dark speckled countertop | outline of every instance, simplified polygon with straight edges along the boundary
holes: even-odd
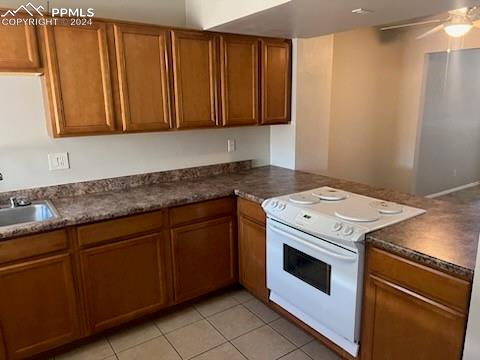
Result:
[[[375,188],[365,185],[303,172],[268,166],[238,171],[226,174],[171,181],[96,193],[56,198],[51,199],[60,214],[60,218],[42,223],[0,228],[0,241],[23,235],[149,211],[179,205],[227,196],[235,194],[243,198],[260,203],[268,198],[311,189],[322,186],[330,186],[348,191],[416,207],[427,210],[426,214],[392,226],[370,233],[366,240],[378,247],[455,275],[469,279],[473,277],[480,226],[480,209],[466,206],[458,205],[443,201],[424,198],[384,189]]]

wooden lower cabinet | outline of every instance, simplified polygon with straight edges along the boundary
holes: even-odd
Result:
[[[266,239],[265,216],[263,211],[259,205],[240,198],[238,205],[239,212],[238,229],[239,267],[239,282],[247,289],[258,298],[265,302],[268,302],[268,290],[266,284]]]
[[[158,233],[80,251],[81,264],[86,302],[88,312],[87,316],[91,331],[96,332],[100,331],[156,311],[169,305],[168,267],[167,263],[169,251],[166,233]]]
[[[173,263],[174,297],[176,303],[191,299],[232,284],[237,281],[236,241],[233,216],[226,216],[221,218],[213,219],[171,229],[172,259]]]
[[[63,254],[0,268],[0,334],[3,335],[4,344],[0,345],[0,359],[2,358],[1,351],[4,346],[5,359],[19,359],[28,357],[75,340],[80,335],[79,326],[78,310],[72,272],[71,258],[69,254]]]
[[[409,261],[374,248],[370,248],[367,255],[367,270],[365,278],[363,323],[361,346],[361,360],[448,359],[461,359],[466,325],[470,287],[468,282]]]

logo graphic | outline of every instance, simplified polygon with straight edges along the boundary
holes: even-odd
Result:
[[[3,25],[17,26],[22,25],[46,25],[53,26],[57,25],[84,26],[90,26],[92,25],[95,12],[93,8],[71,7],[50,7],[49,1],[47,1],[47,7],[41,6],[43,5],[36,6],[30,2],[25,5],[20,5],[16,10],[8,10],[4,13],[0,15],[0,24]],[[18,16],[19,13],[31,15],[29,16]]]
[[[22,11],[27,13],[32,17],[37,15],[44,16],[42,12],[43,11],[45,10],[43,6],[41,6],[41,5],[37,7],[30,2],[29,3],[25,5],[21,5],[15,10],[9,10],[3,14],[2,13],[1,17],[5,17],[10,16],[14,17],[19,11],[22,12]]]

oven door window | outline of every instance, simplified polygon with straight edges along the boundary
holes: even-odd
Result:
[[[328,264],[311,256],[289,246],[283,243],[283,270],[289,273],[297,278],[321,291],[330,296],[331,272],[331,265]]]

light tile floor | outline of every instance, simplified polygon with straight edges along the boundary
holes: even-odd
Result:
[[[174,313],[136,325],[63,354],[55,357],[56,360],[151,360],[183,360],[187,359],[200,360],[272,360],[276,359],[287,360],[335,360],[340,358],[305,332],[267,307],[244,290],[240,289],[198,303]]]

